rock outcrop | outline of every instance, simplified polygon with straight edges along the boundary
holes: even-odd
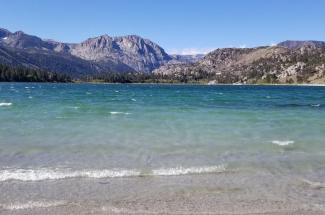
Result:
[[[171,58],[163,49],[156,44],[148,40],[135,35],[126,36],[122,37],[111,37],[107,35],[104,35],[99,37],[89,39],[79,44],[70,45],[70,53],[75,56],[79,57],[83,59],[98,62],[104,62],[108,60],[112,60],[117,63],[121,63],[127,65],[136,71],[141,72],[150,72],[154,69],[168,62]]]
[[[153,71],[153,73],[171,76],[178,78],[183,76],[190,80],[207,79],[216,83],[325,83],[325,45],[321,42],[313,43],[315,42],[293,42],[291,43],[287,41],[276,46],[251,48],[232,48],[218,49],[208,54],[201,60],[195,63],[189,64],[171,64],[163,66]]]
[[[304,46],[310,46],[316,48],[320,48],[325,46],[325,42],[321,41],[315,41],[311,40],[307,41],[298,41],[289,40],[282,42],[277,45],[280,46],[285,47],[291,49],[295,49],[300,48]]]

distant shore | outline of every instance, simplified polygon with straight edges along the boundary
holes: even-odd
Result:
[[[244,84],[226,83],[208,84],[209,83],[195,82],[188,83],[178,82],[171,83],[165,82],[158,82],[160,83],[152,82],[147,82],[143,83],[139,82],[131,83],[118,83],[112,82],[92,81],[88,82],[84,81],[74,81],[71,83],[79,84],[81,83],[98,84],[140,84],[138,85],[145,84],[152,84],[171,85],[198,85],[217,86],[314,86],[325,87],[325,83],[321,84],[301,83],[291,83],[293,84],[286,83],[282,83],[274,84],[276,83],[254,84]]]
[[[320,87],[325,87],[325,83],[322,84],[318,83],[291,83],[293,84],[287,83],[259,83],[255,84],[251,83],[247,84],[227,83],[223,83],[209,84],[205,82],[192,82],[188,83],[180,82],[140,82],[124,83],[114,82],[94,81],[81,81],[77,80],[79,81],[65,82],[17,82],[13,81],[13,82],[0,81],[0,85],[2,83],[28,83],[32,84],[39,83],[45,83],[52,84],[50,83],[63,84],[122,84],[143,85],[147,85],[145,84],[152,85],[156,84],[159,85],[192,85],[213,86],[301,86]]]

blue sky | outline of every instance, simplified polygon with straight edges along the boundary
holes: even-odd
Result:
[[[152,40],[160,45],[169,53],[190,53],[205,52],[214,48],[229,47],[249,47],[261,45],[268,45],[289,39],[303,40],[307,39],[318,40],[325,40],[325,0],[227,0],[221,1],[213,0],[88,0],[0,0],[1,9],[0,18],[0,27],[6,28],[12,31],[21,30],[27,33],[39,36],[43,38],[49,38],[65,42],[80,42],[87,38],[105,34],[114,36],[132,34],[136,34]]]

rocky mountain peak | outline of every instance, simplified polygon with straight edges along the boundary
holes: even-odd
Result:
[[[20,36],[26,35],[23,31],[17,31],[12,34],[20,37],[22,37]]]
[[[99,49],[108,48],[108,49],[112,48],[113,44],[113,40],[112,37],[109,36],[105,34],[106,35],[97,36],[99,37],[90,38],[80,44],[83,47],[87,47],[91,49]],[[78,47],[78,46],[79,45],[75,46]]]
[[[0,28],[0,38],[3,38],[8,36],[12,33],[6,29]]]
[[[133,34],[132,35],[120,36],[114,38],[116,39],[120,39],[118,38],[122,39],[125,39],[135,41],[145,40],[143,38],[137,35]]]
[[[129,53],[136,54],[141,54],[145,56],[149,55],[157,58],[160,60],[170,60],[171,58],[162,48],[155,43],[149,40],[136,35],[126,35],[128,36],[116,37],[115,36],[114,40],[122,50],[128,50]]]
[[[121,68],[126,71],[150,72],[155,69],[173,59],[157,44],[147,39],[145,39],[137,35],[131,35],[116,37],[112,37],[106,34],[96,37],[90,38],[80,43],[70,44],[72,43],[63,43],[51,40],[44,40],[38,37],[24,33],[23,31],[19,31],[12,33],[5,29],[0,29],[0,45],[5,46],[5,48],[16,49],[13,51],[28,51],[39,54],[47,52],[47,56],[56,55],[61,55],[66,58],[74,58],[74,61],[81,60],[95,65],[96,70],[100,70],[103,68],[114,68],[107,65],[119,65],[121,66],[114,66],[115,71],[123,71],[118,69]],[[57,67],[54,64],[53,67]]]
[[[116,37],[111,37],[107,35],[103,35],[98,37],[88,39],[80,44],[74,45],[71,50],[71,54],[86,60],[90,60],[98,62],[104,62],[108,60],[112,60],[118,63],[122,63],[128,65],[136,71],[149,72],[170,60],[171,58],[163,49],[156,44],[148,40],[136,35],[132,35]]]
[[[7,32],[6,39],[1,42],[5,43],[8,46],[13,48],[26,49],[24,48],[43,49],[50,49],[51,47],[51,45],[47,42],[38,37],[26,34],[22,31],[18,31],[13,33],[10,33],[8,30]]]

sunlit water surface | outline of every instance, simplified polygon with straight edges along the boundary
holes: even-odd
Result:
[[[113,177],[157,175],[201,174],[225,171],[271,171],[283,174],[317,173],[325,164],[325,87],[279,86],[213,86],[167,85],[78,84],[1,83],[0,88],[0,181],[13,180],[36,180],[59,179],[77,177]]]

